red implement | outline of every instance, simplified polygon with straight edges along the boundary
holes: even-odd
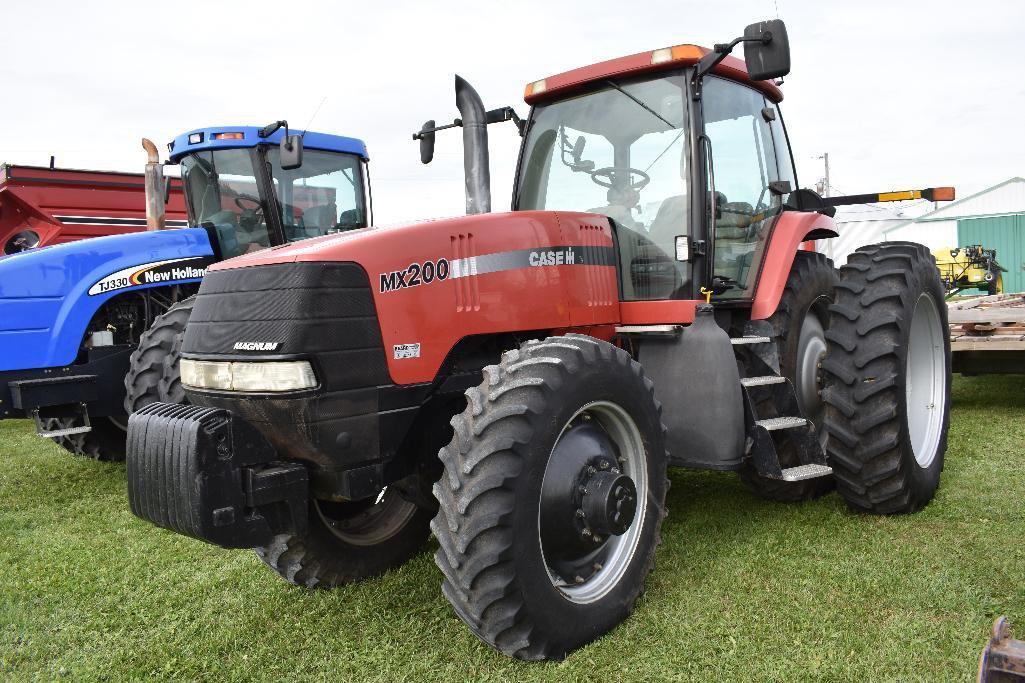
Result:
[[[39,246],[44,246],[105,235],[142,231],[146,229],[144,185],[142,174],[102,171],[59,169],[3,164],[0,168],[0,253],[8,254]],[[187,227],[185,206],[180,183],[174,180],[167,209],[167,227]]]

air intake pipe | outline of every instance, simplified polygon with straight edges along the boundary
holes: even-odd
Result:
[[[151,231],[165,229],[165,181],[157,147],[151,140],[143,138],[142,143],[143,148],[147,153],[147,161],[144,174],[145,202],[146,208],[147,230]]]
[[[456,74],[455,83],[456,105],[460,113],[462,123],[466,204],[466,214],[487,213],[491,211],[490,179],[487,116],[481,99],[475,89],[464,79]]]

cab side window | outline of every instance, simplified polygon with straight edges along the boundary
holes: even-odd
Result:
[[[769,190],[770,183],[781,179],[770,120],[774,109],[756,89],[720,78],[705,78],[702,96],[705,132],[710,141],[715,190],[715,215],[712,221],[714,236],[714,275],[730,280],[734,285],[723,297],[745,298],[751,295],[757,270],[756,265],[773,219],[780,209],[781,198]]]

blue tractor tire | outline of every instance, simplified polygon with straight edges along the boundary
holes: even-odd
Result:
[[[194,305],[195,297],[190,297],[173,305],[162,315],[158,316],[148,330],[142,335],[137,349],[131,354],[129,370],[124,381],[126,389],[125,410],[129,415],[154,402],[185,403],[185,396],[180,381],[179,364],[182,338]]]

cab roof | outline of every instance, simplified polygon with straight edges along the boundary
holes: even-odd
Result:
[[[266,137],[259,137],[260,127],[250,126],[217,126],[192,130],[177,136],[169,145],[170,161],[175,164],[186,154],[197,151],[254,147],[261,144],[279,144],[285,133],[283,127]],[[329,134],[289,129],[289,134],[304,134],[303,144],[304,148],[353,154],[369,160],[365,143],[359,139]]]
[[[706,54],[711,51],[707,48],[690,44],[684,44],[617,58],[582,67],[545,78],[527,85],[524,97],[526,103],[532,105],[541,104],[556,96],[560,97],[604,79],[653,73],[694,65]],[[771,101],[778,103],[784,98],[781,90],[771,81],[754,81],[749,76],[744,61],[732,56],[728,56],[713,69],[712,73],[752,86],[764,93]]]

